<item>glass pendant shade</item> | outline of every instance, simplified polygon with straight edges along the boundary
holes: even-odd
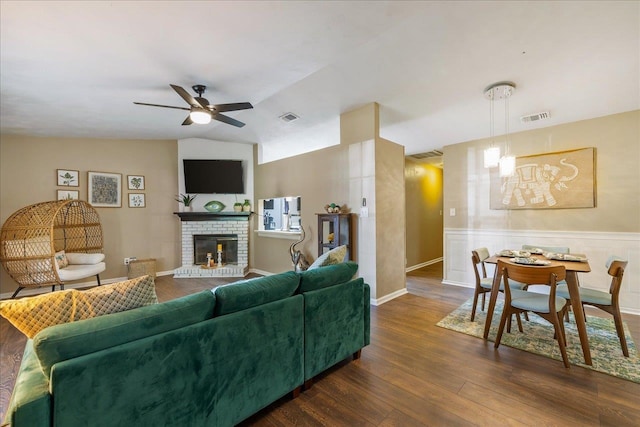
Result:
[[[513,156],[503,156],[499,161],[499,177],[508,177],[514,175],[515,171],[516,162],[516,158]]]
[[[500,158],[500,147],[490,147],[484,150],[484,168],[493,168],[498,166]]]
[[[190,113],[190,117],[193,122],[197,124],[206,124],[210,123],[211,119],[211,114],[203,110],[201,110],[193,109]]]

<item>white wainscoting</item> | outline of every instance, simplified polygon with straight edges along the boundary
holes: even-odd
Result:
[[[605,268],[605,264],[609,256],[614,255],[627,259],[629,263],[625,272],[620,297],[620,304],[623,312],[640,315],[640,233],[590,232],[577,232],[522,230],[502,230],[460,229],[444,228],[444,247],[443,284],[473,287],[475,282],[471,258],[471,250],[481,247],[487,247],[492,255],[503,249],[520,249],[523,244],[546,246],[568,246],[572,253],[585,254],[588,258],[591,269],[591,273],[580,273],[579,278],[581,286],[608,291],[611,280]],[[492,270],[487,274],[493,274]]]

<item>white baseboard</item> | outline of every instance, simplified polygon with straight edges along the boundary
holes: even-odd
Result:
[[[378,306],[408,293],[407,289],[403,288],[394,292],[377,299],[371,299],[371,305],[376,306]]]
[[[249,268],[249,273],[260,274],[258,275],[266,276],[270,276],[276,274],[278,273],[276,273],[268,272],[263,270],[251,268],[250,270]]]
[[[409,273],[408,272],[416,270],[443,261],[443,257],[441,257],[435,259],[418,264],[413,266],[407,267],[406,266],[405,272]]]

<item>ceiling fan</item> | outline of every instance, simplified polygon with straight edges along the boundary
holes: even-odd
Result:
[[[248,102],[221,104],[210,104],[208,100],[202,97],[206,89],[205,85],[195,85],[191,87],[199,96],[193,97],[183,88],[173,84],[169,85],[189,104],[190,108],[155,104],[136,102],[133,104],[169,108],[178,109],[190,111],[189,115],[181,125],[202,124],[208,124],[212,119],[238,127],[242,127],[246,124],[233,118],[220,113],[224,112],[241,110],[253,108],[252,104]]]

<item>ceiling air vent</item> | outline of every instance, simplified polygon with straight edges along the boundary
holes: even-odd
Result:
[[[285,122],[291,122],[296,120],[300,118],[296,114],[289,112],[288,112],[279,117],[279,118]]]
[[[522,123],[526,123],[533,122],[550,118],[550,116],[549,112],[540,112],[532,114],[524,116],[520,118]]]
[[[443,155],[443,152],[438,150],[432,150],[432,151],[421,153],[415,154],[408,156],[415,159],[422,160],[427,158],[440,157]]]

